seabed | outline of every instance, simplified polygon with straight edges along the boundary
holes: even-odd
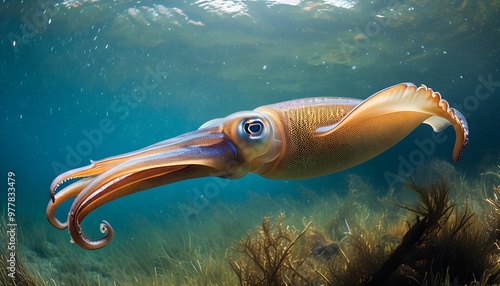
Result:
[[[376,190],[363,177],[350,174],[347,195],[341,195],[335,191],[319,194],[313,190],[303,188],[290,197],[273,197],[264,193],[250,193],[248,201],[229,205],[215,201],[193,224],[179,223],[167,218],[153,222],[139,216],[129,223],[134,239],[116,240],[100,251],[86,251],[68,242],[67,233],[54,231],[43,218],[19,228],[16,279],[12,280],[8,275],[6,263],[8,255],[6,247],[1,248],[0,281],[2,285],[335,285],[491,285],[500,284],[500,166],[487,170],[475,179],[467,180],[448,163],[436,159],[423,169],[402,189]],[[6,217],[2,217],[0,233],[7,242]]]

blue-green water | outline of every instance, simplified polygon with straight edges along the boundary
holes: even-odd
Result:
[[[49,200],[49,184],[60,172],[87,164],[91,158],[95,160],[137,149],[198,128],[204,122],[242,110],[251,110],[259,106],[291,99],[319,96],[343,96],[363,99],[384,88],[400,82],[412,82],[433,88],[466,116],[470,129],[470,143],[460,163],[454,166],[460,174],[472,179],[499,163],[500,131],[498,127],[500,99],[499,47],[500,41],[499,1],[359,1],[192,1],[62,1],[50,0],[28,1],[4,1],[0,5],[0,103],[1,149],[0,174],[6,182],[8,171],[14,172],[16,180],[16,220],[26,234],[31,229],[46,229],[47,239],[65,232],[56,230],[44,219],[45,207]],[[198,208],[197,216],[186,218],[178,206],[182,204],[194,207],[201,188],[214,180],[209,178],[182,182],[139,193],[113,202],[99,209],[88,218],[88,233],[98,235],[95,225],[105,217],[119,232],[114,240],[124,240],[134,235],[127,232],[129,217],[140,216],[152,220],[168,219],[181,224],[201,222],[210,207],[218,203],[229,205],[248,201],[248,192],[269,193],[271,197],[296,196],[303,187],[322,194],[334,191],[345,194],[350,174],[356,174],[371,182],[378,190],[401,189],[403,183],[388,180],[388,174],[397,175],[405,162],[410,162],[410,169],[402,175],[412,175],[414,167],[439,159],[452,163],[451,155],[454,139],[452,127],[443,132],[448,138],[421,159],[414,156],[419,147],[416,140],[431,138],[432,130],[427,126],[421,126],[395,147],[372,160],[349,170],[315,179],[294,181],[273,181],[254,175],[220,184],[217,195],[212,196],[207,207]],[[0,201],[6,206],[8,185],[3,184]],[[64,205],[58,214],[61,219],[67,214],[69,205]],[[103,120],[110,125],[102,128]],[[257,225],[259,220],[247,224]]]

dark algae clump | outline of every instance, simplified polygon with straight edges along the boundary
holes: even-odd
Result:
[[[237,243],[234,247],[236,256],[229,259],[230,265],[238,277],[241,285],[431,285],[449,285],[453,283],[460,285],[489,285],[500,282],[500,251],[498,246],[500,219],[499,189],[494,187],[494,197],[486,200],[492,206],[488,211],[486,202],[485,214],[473,213],[466,203],[459,207],[450,197],[453,188],[449,181],[442,179],[426,185],[420,185],[412,181],[406,187],[418,195],[418,202],[415,206],[397,205],[402,209],[409,211],[408,221],[401,220],[398,227],[407,229],[400,238],[388,239],[388,233],[384,233],[381,225],[375,225],[373,229],[349,230],[341,240],[336,242],[327,239],[328,234],[315,229],[312,222],[306,223],[301,231],[289,225],[284,226],[285,216],[282,212],[273,223],[271,217],[264,217],[262,225]]]

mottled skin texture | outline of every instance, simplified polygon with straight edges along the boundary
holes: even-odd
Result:
[[[68,171],[56,177],[50,187],[51,200],[47,207],[46,215],[50,223],[61,230],[67,227],[74,243],[86,249],[97,249],[105,246],[112,240],[114,232],[108,221],[103,221],[100,227],[105,236],[97,240],[88,239],[82,232],[81,223],[89,213],[104,204],[120,197],[151,188],[193,178],[212,176],[235,179],[253,172],[267,178],[282,179],[294,179],[315,177],[340,171],[364,162],[385,151],[401,140],[423,122],[433,127],[437,133],[451,124],[455,130],[456,138],[452,156],[455,161],[459,160],[468,141],[468,127],[465,118],[448,104],[439,94],[424,86],[418,88],[411,84],[403,83],[383,90],[364,100],[344,98],[314,98],[294,100],[260,107],[252,111],[237,112],[224,118],[211,120],[201,126],[198,130],[175,137],[132,152],[92,162],[87,166]],[[57,206],[75,197],[66,221],[62,222],[55,217]],[[68,179],[82,178],[57,192],[58,187]]]
[[[322,103],[310,104],[314,99],[308,99],[291,102],[290,104],[279,104],[262,107],[255,110],[278,119],[281,124],[286,143],[279,158],[267,172],[260,174],[264,177],[276,179],[293,179],[315,177],[340,171],[359,164],[372,158],[393,146],[421,124],[428,115],[415,113],[410,116],[404,113],[394,113],[377,117],[354,126],[346,126],[326,136],[319,136],[313,133],[318,127],[337,123],[358,104],[335,104],[335,100],[325,98]]]

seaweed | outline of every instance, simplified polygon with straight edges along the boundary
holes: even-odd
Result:
[[[9,239],[7,235],[9,228],[5,217],[2,215],[0,225],[0,240],[3,244],[0,250],[0,285],[7,285],[32,286],[42,285],[41,284],[40,276],[39,278],[31,273],[26,265],[25,257],[21,257],[18,255],[14,256],[15,262],[15,266],[12,267],[14,271],[9,270],[11,265],[9,261],[11,257],[7,247],[3,247],[8,245]]]
[[[241,285],[269,285],[308,284],[308,280],[300,273],[299,268],[306,259],[292,256],[292,252],[296,243],[305,233],[309,227],[311,222],[308,223],[302,231],[298,232],[295,228],[288,227],[284,228],[282,224],[285,217],[284,213],[280,213],[275,223],[271,223],[270,217],[264,217],[261,225],[258,230],[255,238],[248,234],[245,239],[240,240],[234,250],[242,254],[246,257],[239,262],[230,258],[229,262],[232,268],[238,277]]]
[[[449,199],[451,184],[443,179],[426,186],[420,186],[412,182],[407,186],[419,195],[419,205],[415,208],[399,206],[417,214],[415,221],[404,236],[400,244],[364,285],[394,285],[396,281],[411,285],[411,280],[420,281],[419,284],[434,285],[439,279],[443,283],[467,284],[477,282],[475,278],[480,277],[482,283],[493,283],[499,281],[498,250],[496,246],[498,231],[488,227],[480,220],[476,214],[470,212],[466,203],[463,211],[458,211],[454,202]]]
[[[439,228],[442,224],[441,220],[446,220],[450,217],[453,206],[449,201],[448,196],[450,191],[446,181],[442,180],[427,187],[422,187],[417,185],[413,182],[407,187],[416,192],[419,196],[420,203],[416,209],[404,206],[399,206],[418,214],[416,221],[405,234],[400,244],[391,254],[381,266],[371,277],[365,285],[369,286],[381,284],[407,260],[414,263],[415,258],[411,256],[415,247],[422,243],[425,236],[429,236],[434,229]],[[470,218],[469,216],[464,223]]]
[[[487,198],[486,201],[491,204],[494,208],[494,212],[500,214],[500,184],[498,185],[493,185],[493,189],[494,193],[493,194],[493,198]],[[500,165],[498,165],[497,168],[497,172],[489,172],[483,173],[486,175],[493,175],[499,179],[500,181]]]
[[[313,228],[310,221],[301,232],[292,227],[283,227],[284,214],[280,214],[274,224],[269,217],[264,217],[262,224],[257,229],[238,242],[234,249],[241,255],[237,259],[229,257],[229,262],[241,285],[309,285],[431,285],[469,284],[482,285],[500,282],[500,248],[498,243],[500,224],[500,203],[498,195],[486,200],[492,207],[492,212],[485,216],[471,211],[466,201],[460,209],[450,196],[453,185],[447,179],[441,179],[426,185],[419,185],[412,181],[406,187],[418,194],[418,202],[415,206],[397,205],[400,209],[408,211],[407,218],[415,216],[407,222],[401,221],[391,227],[387,217],[377,217],[378,223],[369,225],[368,220],[372,211],[365,205],[362,209],[365,215],[351,215],[353,228],[345,221],[347,228],[343,238],[338,241],[330,238],[326,231]],[[333,221],[338,223],[342,213],[333,214]],[[343,204],[352,205],[352,200],[346,199]],[[340,209],[346,209],[345,205]],[[327,224],[331,230],[331,224]],[[399,238],[396,234],[402,234]]]
[[[350,286],[375,285],[490,285],[500,283],[500,187],[497,180],[500,176],[500,169],[486,174],[481,180],[469,181],[453,169],[445,168],[440,162],[435,168],[446,171],[447,179],[423,176],[425,184],[410,181],[409,190],[389,189],[386,194],[374,199],[373,193],[382,194],[366,181],[365,177],[349,175],[349,190],[343,194],[336,190],[326,193],[316,193],[313,189],[301,188],[292,196],[281,197],[262,192],[249,195],[249,200],[230,204],[215,201],[191,222],[187,223],[180,217],[165,218],[164,214],[158,214],[158,218],[147,218],[139,213],[132,213],[128,220],[133,236],[115,240],[114,245],[97,252],[85,252],[67,242],[67,233],[53,233],[51,229],[36,226],[46,222],[38,218],[25,222],[18,232],[23,247],[19,249],[19,271],[26,276],[24,283],[19,277],[16,282],[22,285],[203,285],[341,285]],[[2,268],[0,284],[11,284]],[[281,213],[276,217],[264,216],[270,212]],[[399,203],[417,197],[415,203]],[[252,224],[257,220],[263,221],[258,226]]]

